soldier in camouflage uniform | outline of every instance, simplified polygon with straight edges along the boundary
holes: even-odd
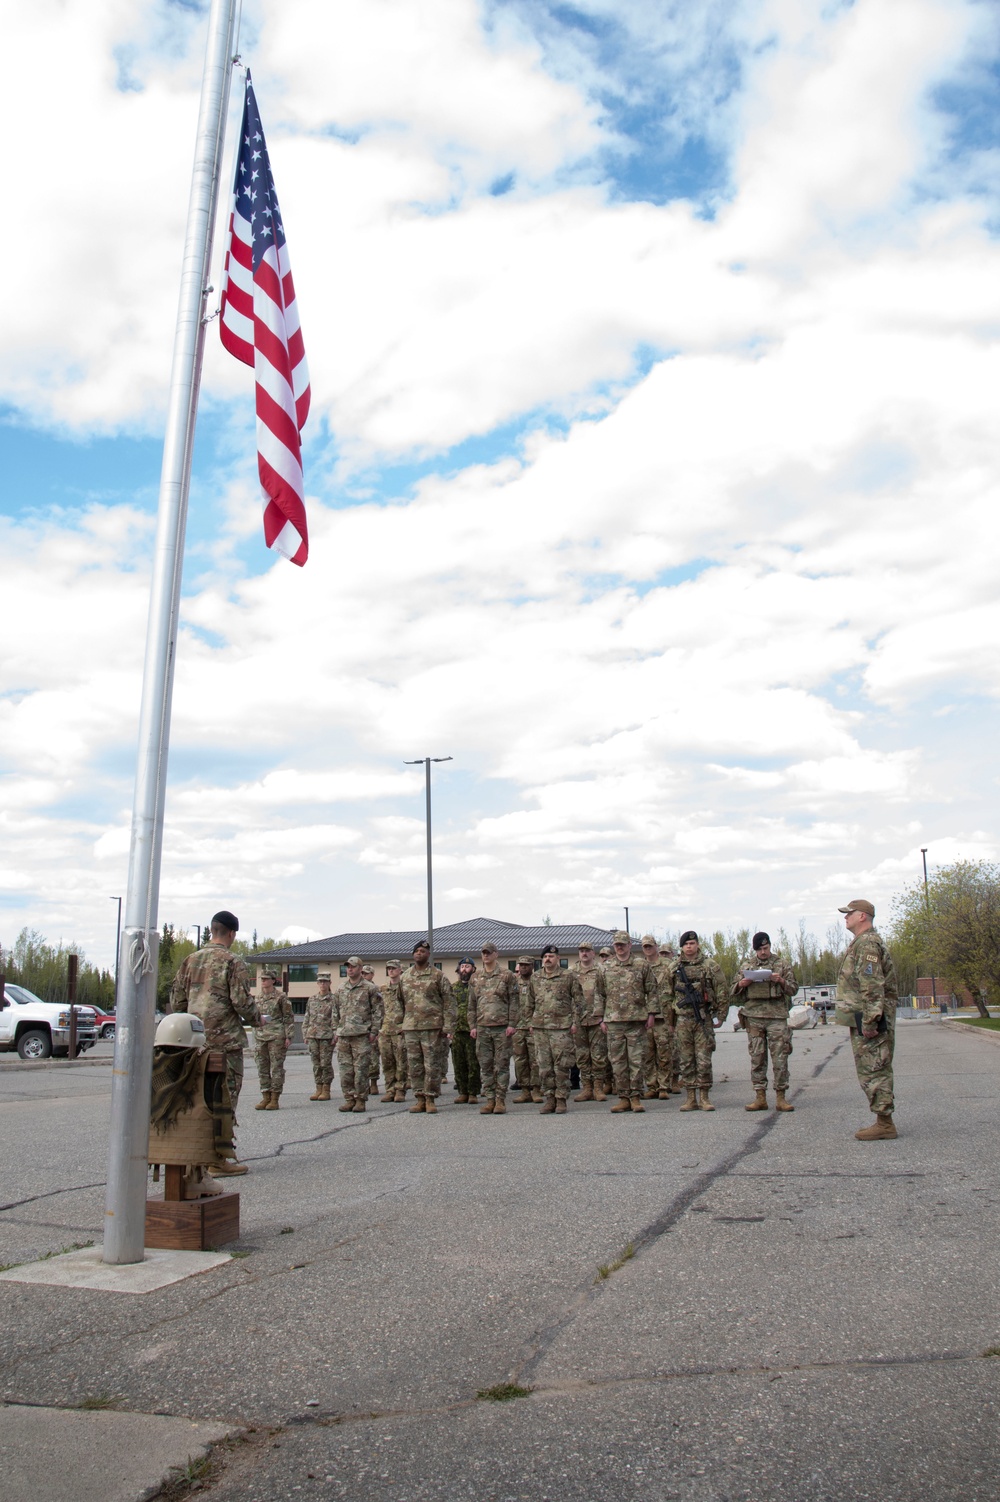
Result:
[[[742,960],[732,994],[740,1003],[739,1018],[746,1030],[751,1062],[751,1077],[756,1099],[744,1108],[748,1111],[767,1110],[767,1056],[770,1049],[776,1098],[776,1112],[794,1111],[794,1107],[786,1100],[789,1078],[788,1060],[792,1051],[792,1035],[787,1021],[791,999],[797,989],[797,982],[789,962],[771,950],[769,935],[762,931],[753,936],[753,957]],[[749,980],[746,973],[766,970],[771,978],[765,980]]]
[[[173,1012],[189,1012],[200,1017],[204,1025],[208,1049],[224,1051],[226,1060],[226,1079],[234,1116],[243,1080],[243,1051],[248,1043],[243,1023],[255,1025],[259,1022],[259,1009],[250,994],[250,976],[242,959],[229,953],[239,928],[238,919],[226,909],[214,914],[210,928],[210,943],[184,958],[176,974],[170,990],[170,1007]],[[246,1165],[233,1161],[214,1165],[213,1174],[246,1174]]]
[[[254,1030],[256,1061],[262,1094],[255,1110],[278,1110],[285,1079],[285,1057],[294,1035],[294,1016],[290,1001],[284,994],[276,989],[275,976],[269,972],[264,972],[261,981],[262,996],[258,1005],[262,1020]]]
[[[534,1102],[540,1103],[542,1099],[539,1082],[536,1056],[527,1016],[529,983],[534,972],[534,958],[523,954],[518,959],[516,972],[519,1002],[518,1019],[513,1040],[512,1052],[515,1070],[515,1081],[521,1092],[512,1099],[515,1104]]]
[[[709,1093],[713,1082],[712,1057],[715,1047],[714,1032],[727,1017],[730,1004],[724,974],[716,961],[702,952],[696,932],[688,929],[680,938],[680,953],[670,964],[668,975],[668,998],[673,1006],[675,1017],[675,1036],[680,1061],[681,1075],[688,1096],[680,1111],[714,1110]]]
[[[519,990],[514,976],[508,969],[499,967],[497,946],[488,940],[482,947],[483,971],[471,979],[469,998],[469,1020],[471,1036],[475,1041],[483,1091],[485,1099],[480,1114],[506,1114],[506,1091],[509,1085],[512,1041],[519,1015]]]
[[[384,1006],[384,1018],[379,1037],[379,1043],[383,1073],[385,1081],[385,1092],[381,1098],[382,1102],[403,1102],[407,1088],[405,1044],[401,1028],[403,1014],[399,983],[401,974],[401,966],[397,959],[389,959],[386,965],[388,979],[382,990]]]
[[[668,967],[667,961],[661,957],[655,937],[648,933],[641,940],[643,957],[653,973],[657,989],[657,1002],[653,1026],[644,1033],[644,1070],[645,1098],[669,1098],[673,1074],[673,1010],[668,997],[667,973]]]
[[[380,1053],[377,1038],[370,1051],[369,1068],[369,1095],[378,1095],[378,1085],[380,1062]],[[374,968],[370,963],[362,966],[362,977],[370,983],[374,985]]]
[[[430,964],[430,948],[427,941],[419,941],[413,947],[413,964],[401,975],[400,990],[403,1008],[402,1030],[406,1041],[408,1078],[417,1098],[410,1112],[437,1113],[436,1099],[440,1091],[441,1040],[450,1041],[456,1023],[456,1006],[451,986],[445,975]]]
[[[570,1074],[575,1058],[574,1036],[576,1011],[583,999],[582,989],[576,974],[560,967],[558,946],[548,944],[542,952],[542,969],[529,980],[527,1014],[535,1047],[543,1104],[539,1114],[564,1114],[567,1109]]]
[[[874,925],[875,908],[868,900],[857,899],[840,909],[852,938],[837,978],[836,1021],[849,1027],[858,1080],[876,1117],[874,1124],[855,1133],[860,1141],[893,1140],[898,1134],[893,1120],[894,1104],[893,1060],[898,989],[893,961]]]
[[[672,1052],[671,1092],[679,1092],[681,1087],[681,1077],[679,1053],[675,1025],[676,1019],[670,998],[668,986],[668,993],[664,1000],[665,1017],[670,1029]],[[675,958],[675,953],[671,944],[665,942],[659,945],[659,953],[661,960],[668,962]]]
[[[451,1048],[457,1094],[455,1104],[476,1103],[481,1087],[480,1068],[477,1056],[474,1035],[470,1030],[470,1003],[471,987],[475,973],[475,965],[471,958],[465,957],[459,963],[457,970],[457,982],[452,986],[456,1007],[456,1022]]]
[[[320,972],[317,978],[319,990],[317,994],[309,998],[303,1024],[303,1037],[308,1046],[314,1075],[315,1090],[309,1099],[313,1101],[327,1101],[331,1099],[330,1088],[333,1078],[333,1038],[331,978],[329,972]]]
[[[592,944],[585,942],[578,946],[579,961],[576,973],[580,986],[580,997],[575,1018],[575,1042],[576,1058],[580,1073],[581,1091],[574,1099],[578,1102],[607,1099],[604,1087],[607,1069],[607,1036],[601,1028],[606,998],[604,969],[596,963],[596,955]]]
[[[609,1061],[613,1067],[619,1103],[612,1108],[613,1113],[642,1112],[642,1076],[644,1052],[644,1033],[653,1027],[657,997],[656,979],[646,960],[632,956],[630,935],[622,929],[613,935],[614,958],[609,961],[604,972],[606,998],[602,1027],[607,1034]]]
[[[347,980],[335,993],[332,1004],[332,1013],[341,1077],[341,1086],[345,1099],[339,1111],[365,1112],[370,1070],[369,1058],[383,1019],[383,1002],[378,987],[363,978],[361,958],[352,955],[347,961]]]

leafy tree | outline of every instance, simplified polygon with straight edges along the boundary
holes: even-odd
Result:
[[[892,953],[909,963],[919,961],[947,979],[954,987],[968,990],[982,1016],[989,1016],[987,1000],[1000,1001],[1000,866],[991,862],[960,861],[936,871],[929,879],[926,893],[922,882],[915,883],[895,898],[891,931]]]
[[[68,961],[71,953],[78,956],[78,971],[76,1001],[82,1005],[95,1005],[105,1009],[114,1005],[114,974],[89,964],[82,949],[73,943],[52,945],[39,932],[24,927],[8,950],[0,946],[0,969],[5,970],[7,982],[20,984],[46,1001],[61,1005],[68,1000]]]

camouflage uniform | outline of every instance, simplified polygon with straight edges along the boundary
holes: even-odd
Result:
[[[262,997],[258,1005],[258,1010],[269,1017],[269,1023],[258,1025],[254,1030],[255,1056],[262,1093],[269,1093],[276,1098],[281,1095],[285,1080],[285,1057],[294,1033],[294,1015],[290,1001],[281,991],[275,990],[271,997]]]
[[[565,1102],[568,1098],[570,1071],[575,1061],[575,1054],[572,1029],[575,1025],[576,1008],[582,1000],[582,989],[575,973],[559,968],[549,977],[543,969],[533,975],[528,984],[528,1021],[532,1031],[542,1096]]]
[[[456,1007],[456,1021],[451,1047],[456,1090],[460,1096],[477,1097],[481,1087],[480,1069],[475,1042],[471,1036],[470,997],[474,975],[469,982],[457,981],[452,986]]]
[[[345,1100],[365,1101],[368,1093],[369,1065],[372,1037],[379,1032],[383,1018],[383,1004],[380,990],[372,983],[360,978],[356,981],[347,980],[334,994],[332,1001],[332,1017],[337,1039],[337,1047],[341,1078],[341,1087]]]
[[[259,1020],[258,1006],[250,994],[250,976],[242,959],[234,955],[224,946],[213,941],[184,958],[176,974],[170,990],[170,1007],[173,1012],[189,1012],[201,1018],[205,1028],[207,1047],[224,1051],[226,1056],[226,1078],[234,1114],[242,1086],[244,1065],[243,1054],[247,1039],[243,1024],[256,1025]]]
[[[377,1037],[375,1041],[371,1046],[369,1053],[369,1094],[377,1094],[380,1065],[380,1051]],[[366,964],[362,970],[362,978],[374,984],[374,970],[372,966]],[[380,996],[385,1003],[380,989]]]
[[[699,948],[697,955],[688,962],[681,953],[670,962],[667,979],[667,996],[675,1015],[675,1037],[682,1081],[688,1089],[710,1089],[713,1083],[712,1056],[716,1046],[712,1018],[723,1021],[728,1014],[729,1004],[724,974],[716,961]],[[680,971],[682,967],[691,985],[698,993],[703,1023],[697,1023],[692,1004],[685,1001],[685,990]]]
[[[891,1116],[894,1110],[893,1060],[898,989],[893,961],[877,931],[872,927],[853,939],[844,957],[837,982],[836,1021],[850,1027],[852,1047],[858,1079],[873,1112]],[[884,1028],[875,1039],[866,1039],[856,1025],[859,1012],[864,1025],[878,1024],[884,1018]]]
[[[575,1043],[576,1059],[583,1088],[596,1085],[603,1090],[607,1069],[607,1037],[600,1026],[604,1013],[606,995],[604,970],[597,963],[587,968],[580,966],[575,973],[580,985],[580,992],[575,1019],[576,1024]]]
[[[510,1077],[511,1038],[507,1033],[507,1027],[516,1027],[519,1013],[519,998],[517,982],[512,972],[498,965],[491,973],[484,971],[473,975],[469,988],[469,1026],[476,1029],[476,1048],[483,1092],[487,1100],[505,1101]]]
[[[401,1024],[403,1015],[399,983],[387,982],[382,988],[384,1008],[384,1019],[379,1036],[379,1046],[386,1091],[405,1093],[407,1086],[406,1063],[406,1053]]]
[[[648,1093],[660,1095],[669,1095],[673,1076],[673,1059],[674,1037],[673,1011],[669,1000],[668,971],[668,961],[662,957],[654,961],[647,961],[656,983],[656,1004],[653,1027],[644,1034],[644,1078]]]
[[[788,1089],[789,1079],[788,1061],[792,1050],[792,1035],[787,1021],[791,998],[797,989],[797,982],[789,962],[773,951],[767,960],[758,962],[755,954],[741,961],[738,974],[755,969],[769,969],[781,977],[779,982],[752,983],[746,990],[738,991],[734,983],[732,994],[738,1005],[740,1018],[746,1028],[751,1064],[751,1079],[755,1090],[767,1089],[767,1055],[770,1050],[774,1088],[782,1093]]]
[[[641,1098],[644,1051],[644,1034],[649,1014],[655,1014],[657,1003],[656,979],[650,966],[645,960],[631,954],[624,962],[616,957],[609,960],[604,971],[606,998],[604,1017],[607,1030],[609,1060],[614,1070],[614,1087],[621,1100]]]
[[[399,984],[403,1008],[402,1029],[406,1043],[408,1078],[417,1098],[436,1098],[440,1091],[440,1045],[442,1036],[455,1030],[456,1007],[451,984],[432,964],[422,971],[412,964],[403,973]]]
[[[530,981],[516,977],[519,998],[518,1019],[512,1043],[512,1053],[514,1061],[515,1079],[522,1092],[540,1098],[540,1084],[534,1043],[527,1020],[527,1012]]]
[[[303,1037],[308,1046],[317,1090],[328,1089],[333,1079],[333,1050],[332,993],[325,994],[318,993],[308,999],[303,1025]]]

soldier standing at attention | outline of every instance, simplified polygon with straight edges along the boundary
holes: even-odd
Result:
[[[366,1110],[370,1069],[369,1058],[383,1019],[382,995],[373,983],[363,978],[361,958],[352,955],[347,961],[347,980],[335,993],[332,1004],[332,1014],[341,1075],[341,1086],[345,1099],[339,1110],[361,1112]]]
[[[229,953],[239,928],[237,917],[227,910],[221,910],[211,919],[209,943],[184,958],[171,985],[170,1006],[173,1012],[188,1012],[201,1018],[205,1028],[207,1048],[224,1051],[226,1058],[226,1081],[235,1120],[237,1104],[242,1085],[244,1065],[243,1054],[247,1039],[243,1024],[257,1025],[260,1011],[250,994],[250,976],[242,959]],[[248,1172],[247,1165],[232,1161],[214,1165],[214,1174],[240,1175]]]
[[[679,1093],[681,1086],[678,1049],[677,1044],[675,1026],[676,1020],[670,997],[669,986],[669,973],[665,970],[664,979],[668,980],[667,994],[664,1001],[665,1009],[665,1018],[670,1030],[672,1054],[671,1081],[671,1091]],[[659,947],[659,954],[662,960],[668,962],[674,959],[675,955],[672,945],[665,941]]]
[[[450,1042],[456,1023],[456,1007],[451,985],[441,971],[430,965],[430,947],[425,939],[413,946],[413,962],[403,973],[399,982],[403,1009],[402,1029],[406,1040],[408,1077],[416,1097],[411,1113],[437,1113],[436,1099],[440,1091],[440,1046],[443,1039]]]
[[[255,1110],[278,1110],[285,1079],[285,1057],[294,1033],[294,1014],[287,996],[276,990],[274,973],[264,972],[261,979],[262,994],[259,1006],[261,1021],[254,1030],[255,1044],[255,1055],[262,1094]]]
[[[596,955],[592,944],[584,940],[578,947],[579,962],[576,974],[580,987],[576,1016],[575,1048],[582,1089],[574,1099],[578,1102],[607,1100],[604,1086],[607,1067],[607,1038],[601,1027],[605,1006],[605,983],[604,970],[596,962]]]
[[[771,950],[769,936],[762,930],[753,936],[754,958],[742,960],[732,994],[740,1003],[739,1018],[746,1030],[751,1062],[751,1077],[756,1099],[744,1108],[748,1111],[767,1110],[767,1054],[770,1049],[777,1112],[790,1112],[795,1108],[785,1100],[789,1082],[788,1060],[792,1051],[792,1035],[787,1021],[791,998],[797,989],[797,982],[789,962]],[[766,980],[749,980],[746,973],[756,970],[770,973]]]
[[[380,1061],[380,1055],[377,1037],[370,1050],[369,1071],[369,1095],[377,1096]],[[374,967],[370,964],[364,964],[362,968],[362,977],[371,984],[375,984],[374,977]]]
[[[641,939],[643,957],[653,973],[657,989],[657,1004],[652,1028],[644,1034],[645,1050],[644,1077],[645,1098],[667,1099],[670,1095],[673,1072],[673,1014],[668,994],[667,973],[667,962],[660,956],[657,941],[650,933]]]
[[[330,1088],[333,1078],[333,1038],[331,978],[329,972],[320,972],[317,977],[318,993],[308,999],[303,1026],[303,1037],[308,1046],[314,1075],[315,1091],[310,1097],[311,1101],[327,1101],[331,1099]]]
[[[724,974],[716,961],[702,952],[696,932],[688,929],[680,937],[680,953],[671,963],[669,974],[670,997],[675,1013],[675,1033],[682,1077],[687,1093],[687,1098],[680,1111],[714,1110],[709,1093],[713,1082],[712,1057],[715,1047],[714,1030],[721,1026],[728,1013],[729,1003]]]
[[[382,1102],[392,1101],[400,1103],[404,1100],[407,1087],[405,1047],[401,1026],[403,1013],[399,986],[401,967],[398,960],[392,958],[386,962],[387,982],[382,989],[384,1008],[384,1018],[379,1037],[381,1060],[386,1089],[381,1098]]]
[[[642,1088],[645,1032],[653,1027],[657,1002],[656,979],[649,965],[631,954],[631,939],[627,932],[620,930],[613,935],[614,958],[609,961],[604,973],[606,1001],[602,1026],[607,1035],[609,1061],[613,1068],[619,1103],[611,1109],[616,1114],[631,1111],[643,1113]]]
[[[484,1098],[480,1114],[505,1114],[510,1074],[511,1043],[519,1017],[519,997],[518,986],[513,974],[499,965],[497,946],[488,940],[482,947],[483,972],[470,979],[468,1015],[471,1036],[475,1042]]]
[[[564,1114],[567,1109],[570,1073],[575,1058],[574,1041],[576,1009],[582,1000],[582,990],[577,975],[560,967],[558,946],[548,944],[542,952],[542,969],[533,975],[528,986],[528,1020],[534,1044],[543,1103],[540,1114]]]
[[[875,908],[869,901],[856,898],[840,909],[852,938],[837,978],[836,1021],[849,1027],[858,1080],[876,1117],[874,1124],[855,1133],[858,1141],[896,1140],[898,1133],[893,1120],[894,1104],[893,1060],[898,989],[893,961],[874,925]]]
[[[513,1099],[513,1103],[542,1102],[534,1045],[527,1019],[529,983],[534,972],[534,958],[523,954],[518,959],[516,972],[519,1002],[518,1020],[513,1040],[513,1053],[515,1072],[515,1080],[521,1093]]]
[[[454,1104],[476,1103],[481,1088],[480,1069],[476,1054],[475,1035],[470,1029],[470,995],[475,973],[475,965],[470,957],[464,957],[457,966],[457,980],[453,987],[456,1009],[456,1021],[451,1047],[457,1093]]]

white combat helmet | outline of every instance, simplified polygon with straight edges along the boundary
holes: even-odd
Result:
[[[207,1046],[204,1024],[200,1018],[189,1013],[174,1013],[164,1018],[158,1025],[155,1036],[155,1045],[202,1050]]]

